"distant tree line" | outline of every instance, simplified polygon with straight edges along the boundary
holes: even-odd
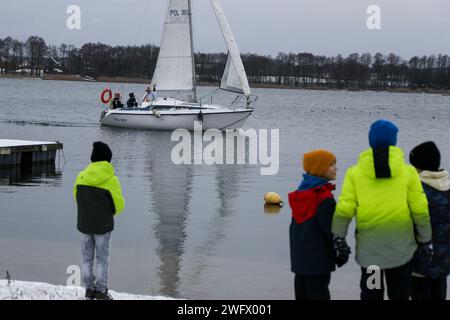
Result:
[[[448,55],[415,56],[407,60],[393,53],[387,54],[378,53],[374,55],[353,53],[346,57],[340,55],[329,57],[307,53],[279,53],[276,57],[245,53],[242,57],[250,83],[265,85],[278,85],[294,87],[354,88],[367,89],[413,88],[450,89],[450,59]],[[79,48],[65,43],[59,46],[47,45],[43,38],[31,36],[24,42],[8,37],[0,40],[0,74],[24,73],[33,76],[39,76],[45,73],[77,74],[94,77],[104,76],[109,77],[152,78],[160,47],[152,45],[132,46],[111,46],[100,43],[88,43]],[[206,82],[219,82],[228,59],[226,53],[196,53],[195,57],[198,80]]]

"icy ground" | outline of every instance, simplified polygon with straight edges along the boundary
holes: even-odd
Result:
[[[84,295],[85,291],[84,288],[65,286],[58,286],[45,283],[17,281],[0,280],[0,300],[80,300],[84,300]],[[137,295],[125,293],[120,293],[110,290],[109,291],[115,300],[173,300],[171,298],[160,296],[153,296]]]

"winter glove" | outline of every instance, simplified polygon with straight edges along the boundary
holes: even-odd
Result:
[[[418,243],[418,251],[422,253],[427,259],[428,263],[429,262],[432,260],[434,252],[432,242],[429,242],[425,243]]]
[[[334,249],[336,250],[336,266],[341,267],[347,263],[350,255],[351,251],[350,247],[347,244],[344,238],[336,237],[334,237],[333,242]]]

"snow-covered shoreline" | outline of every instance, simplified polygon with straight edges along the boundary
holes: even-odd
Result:
[[[46,283],[19,281],[12,280],[9,283],[8,280],[0,280],[0,300],[84,300],[85,289],[80,287],[64,286],[59,286]],[[155,296],[137,295],[126,293],[120,293],[110,290],[109,291],[115,300],[173,300],[172,298],[160,296]]]

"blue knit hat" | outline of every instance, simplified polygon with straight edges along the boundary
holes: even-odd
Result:
[[[397,142],[397,137],[398,129],[396,125],[389,121],[385,120],[378,120],[372,124],[370,128],[369,135],[369,143],[372,148],[386,148],[390,146],[395,146]]]

